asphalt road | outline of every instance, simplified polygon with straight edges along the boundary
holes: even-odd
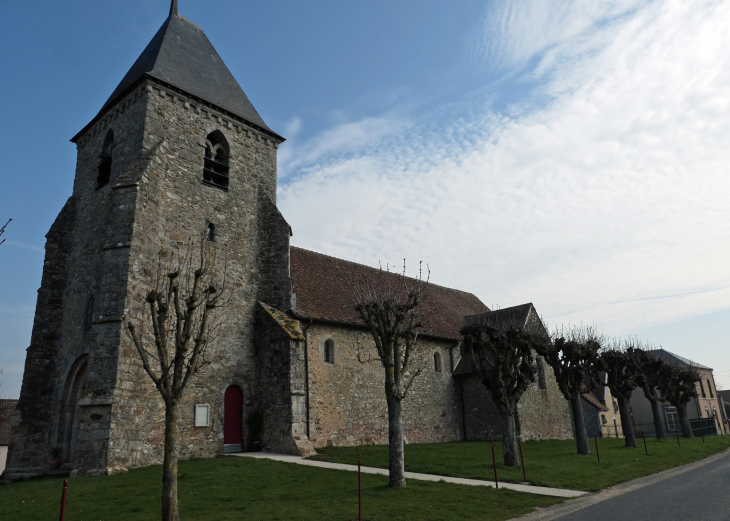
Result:
[[[701,467],[639,489],[591,505],[584,509],[556,518],[562,521],[696,521],[730,521],[730,454],[718,460]]]

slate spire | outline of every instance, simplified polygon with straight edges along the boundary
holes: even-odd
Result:
[[[201,28],[178,14],[178,0],[172,0],[170,15],[114,91],[101,110],[99,115],[111,106],[131,88],[147,77],[172,86],[243,119],[283,140],[266,125]]]

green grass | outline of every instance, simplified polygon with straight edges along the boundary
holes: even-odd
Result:
[[[311,521],[357,519],[357,473],[318,469],[271,461],[246,458],[219,458],[181,462],[180,466],[179,495],[182,521],[205,520],[292,520]],[[474,487],[410,480],[406,489],[392,490],[387,487],[387,477],[363,475],[363,518],[371,521],[386,520],[505,520],[531,511],[536,507],[546,507],[561,500],[483,487]],[[66,520],[73,521],[159,520],[160,513],[161,466],[133,470],[124,474],[107,477],[87,477],[71,479],[69,483]],[[63,479],[43,478],[0,485],[0,519],[18,521],[55,521],[58,517]]]
[[[555,441],[531,441],[523,443],[527,480],[534,485],[578,490],[593,491],[673,467],[692,462],[726,449],[730,446],[730,437],[722,439],[718,436],[706,437],[704,444],[701,438],[681,439],[681,448],[672,437],[665,442],[647,439],[649,455],[645,455],[642,438],[638,440],[639,449],[625,448],[623,439],[598,438],[601,461],[599,466],[596,456],[583,456],[576,453],[575,440]],[[491,449],[489,442],[456,442],[441,444],[422,444],[406,445],[405,458],[406,471],[458,477],[490,480],[494,479]],[[311,459],[342,463],[357,464],[357,453],[361,454],[363,466],[388,468],[388,446],[362,446],[358,447],[330,447],[318,450],[319,454]],[[499,481],[522,482],[522,467],[508,468],[502,465],[502,443],[494,443]],[[591,450],[595,452],[594,440],[591,440]]]

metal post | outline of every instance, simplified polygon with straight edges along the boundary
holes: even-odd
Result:
[[[521,444],[521,440],[518,440],[519,447],[520,453],[520,457],[522,465],[523,475],[523,482],[526,482],[526,476],[524,458]]]
[[[646,442],[645,434],[642,430],[642,435],[644,443],[646,455],[648,456],[648,450]]]
[[[678,447],[682,447],[681,446],[678,434],[678,430],[675,430],[676,437],[677,439]]]
[[[594,438],[596,449],[597,457],[599,465],[600,463],[600,455],[597,440],[597,436],[594,436]]]
[[[616,437],[616,438],[620,437],[618,435],[618,430],[616,418],[615,417],[613,418],[615,431]]]
[[[498,479],[497,475],[496,458],[495,453],[494,444],[492,441],[491,446],[492,453],[493,459],[494,476],[495,480],[495,488],[498,489]]]
[[[361,456],[362,455],[358,454],[358,489],[359,511],[359,521],[362,521],[362,509],[361,486]]]
[[[64,480],[63,487],[61,505],[60,516],[59,521],[64,521],[65,514],[66,500],[67,495],[68,479]]]

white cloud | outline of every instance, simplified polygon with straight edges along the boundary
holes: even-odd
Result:
[[[500,42],[482,46],[486,57],[499,51],[512,66],[540,57],[532,74],[543,75],[541,89],[552,101],[540,107],[526,105],[508,115],[454,108],[455,117],[451,125],[435,127],[428,113],[411,120],[376,118],[340,125],[283,153],[279,204],[294,229],[294,244],[374,265],[379,261],[399,263],[397,259],[428,260],[435,282],[472,291],[489,304],[507,306],[531,300],[552,322],[596,322],[610,332],[622,333],[727,307],[730,300],[730,176],[726,175],[730,157],[730,51],[724,43],[730,16],[729,4],[710,1],[583,2],[540,12],[541,2],[517,2],[497,20]]]

